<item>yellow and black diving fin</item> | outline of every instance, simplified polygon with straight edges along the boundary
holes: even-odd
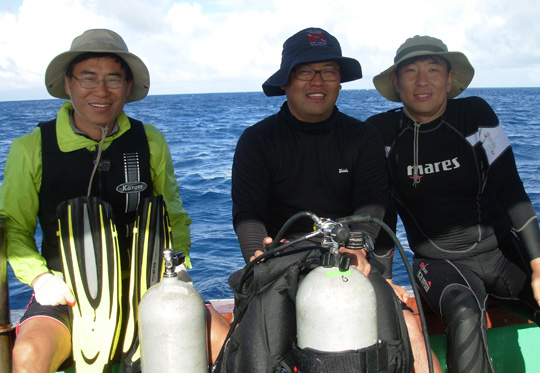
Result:
[[[144,294],[150,287],[161,280],[163,273],[163,252],[165,248],[172,248],[172,232],[164,198],[160,195],[145,198],[139,207],[133,231],[133,241],[131,261],[128,311],[126,310],[127,323],[123,349],[123,373],[140,372],[140,349],[137,329],[138,315],[138,305]]]
[[[71,308],[73,326],[72,333],[73,356],[77,373],[86,372],[105,372],[110,371],[112,359],[119,341],[122,315],[121,302],[121,275],[117,233],[113,218],[112,208],[109,204],[96,197],[79,197],[61,203],[57,209],[59,246],[63,264],[65,281],[72,290],[77,304]]]

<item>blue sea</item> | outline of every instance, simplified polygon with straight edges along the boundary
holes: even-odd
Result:
[[[191,254],[193,267],[190,271],[196,288],[205,299],[229,298],[233,295],[227,283],[228,276],[244,264],[232,225],[230,188],[231,184],[231,167],[236,142],[244,129],[279,110],[285,97],[267,97],[261,92],[181,95],[153,95],[139,102],[127,104],[125,110],[128,115],[156,126],[165,136],[170,147],[181,196],[185,207],[193,221]],[[490,103],[498,115],[512,143],[521,177],[536,210],[540,212],[540,88],[528,88],[480,89],[467,89],[462,96],[479,95]],[[28,101],[0,102],[0,181],[2,181],[4,165],[12,140],[33,130],[38,122],[54,118],[63,101],[57,99]],[[374,114],[397,107],[396,103],[388,102],[374,90],[342,90],[337,105],[341,111],[363,120]],[[19,282],[9,267],[8,272],[11,309],[24,309],[32,292],[30,287]],[[394,279],[403,286],[409,282],[403,264],[396,263],[394,267]],[[401,229],[398,236],[410,256],[404,235]],[[37,243],[42,242],[39,230],[36,235]]]

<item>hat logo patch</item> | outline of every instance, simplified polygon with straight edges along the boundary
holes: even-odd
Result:
[[[327,45],[326,37],[323,33],[308,32],[307,34],[307,38],[310,45],[314,46],[321,45]]]

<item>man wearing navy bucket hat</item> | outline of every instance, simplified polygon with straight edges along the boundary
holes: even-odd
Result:
[[[503,127],[491,106],[478,96],[454,99],[465,90],[474,77],[474,69],[464,53],[449,50],[442,41],[434,37],[417,35],[406,40],[398,49],[393,64],[372,80],[381,95],[391,101],[403,103],[402,107],[367,119],[381,131],[386,148],[392,203],[387,210],[385,220],[395,227],[397,210],[405,228],[410,248],[414,252],[413,268],[420,293],[444,322],[447,351],[448,372],[494,372],[494,365],[488,353],[486,307],[488,296],[518,315],[540,323],[540,234],[537,215],[520,179],[511,145]],[[386,262],[385,276],[391,277],[391,262],[393,247],[382,234],[376,246],[377,257]]]
[[[261,247],[262,239],[269,235],[242,236],[244,223],[258,208],[267,212],[255,226],[274,237],[285,220],[302,209],[310,209],[322,216],[335,218],[356,212],[382,217],[387,202],[384,157],[381,139],[374,129],[353,118],[341,113],[335,105],[343,82],[360,79],[362,75],[360,63],[352,58],[343,57],[338,39],[320,28],[308,28],[295,34],[283,44],[281,68],[262,85],[264,93],[268,96],[287,95],[279,113],[269,117],[246,130],[238,142],[233,163],[232,187],[234,225],[238,233],[243,254],[246,261]],[[336,191],[322,198],[312,187],[318,184],[318,173],[328,180],[328,189]],[[267,159],[275,175],[288,180],[287,185],[276,184],[277,180],[271,180],[258,163],[264,164]],[[359,230],[369,235],[373,240],[379,231],[375,224],[363,224]],[[364,254],[355,251],[359,268],[365,268],[369,274],[369,265]],[[345,151],[352,152],[346,160],[336,155]],[[357,149],[363,149],[371,157],[362,157]],[[258,176],[265,176],[268,185],[263,185]],[[311,145],[320,146],[320,156]],[[249,187],[249,195],[239,192]],[[366,142],[356,147],[358,139]],[[267,193],[260,194],[259,190],[270,189]],[[260,154],[261,159],[255,159],[254,154]],[[326,211],[332,205],[335,212]],[[351,187],[356,183],[360,184],[357,189]],[[297,225],[295,232],[303,232]],[[263,144],[254,144],[264,139]],[[299,199],[297,193],[305,196]],[[298,169],[291,167],[297,163]],[[253,174],[256,169],[259,175]]]
[[[340,112],[336,105],[342,83],[359,79],[363,76],[358,60],[342,56],[339,40],[321,28],[307,28],[293,35],[284,42],[280,69],[261,85],[266,96],[285,95],[287,99],[279,112],[246,129],[238,141],[233,161],[232,178],[233,223],[246,264],[262,253],[263,243],[268,244],[288,219],[297,213],[307,210],[325,218],[334,219],[360,213],[382,219],[388,199],[384,149],[381,137],[375,128]],[[340,248],[340,252],[349,253],[353,264],[369,278],[377,293],[378,331],[380,339],[391,345],[388,359],[397,371],[410,371],[411,354],[400,308],[390,286],[369,263],[370,248],[367,244],[360,249]],[[360,223],[351,226],[351,235],[364,238],[367,243],[377,237],[379,226],[371,223]],[[308,219],[300,219],[291,225],[285,235],[288,240],[312,231],[312,222]]]
[[[283,48],[281,65],[279,70],[274,74],[262,85],[264,93],[268,96],[276,96],[285,94],[284,87],[289,81],[291,71],[298,65],[326,61],[334,61],[338,63],[339,67],[339,79],[340,83],[352,81],[362,78],[362,73],[360,63],[355,59],[342,56],[341,48],[338,41],[335,37],[321,29],[306,29],[294,35],[285,42]]]

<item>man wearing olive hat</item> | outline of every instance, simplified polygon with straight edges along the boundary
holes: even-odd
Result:
[[[494,111],[484,100],[478,97],[453,99],[466,89],[473,77],[474,70],[465,55],[459,52],[450,52],[441,40],[427,36],[416,36],[407,40],[397,51],[394,64],[373,79],[375,86],[381,95],[394,102],[403,102],[403,107],[367,119],[381,131],[386,145],[392,202],[384,218],[395,226],[396,209],[404,225],[410,247],[414,253],[413,266],[420,292],[444,322],[446,330],[448,372],[490,372],[494,369],[487,350],[485,305],[488,295],[523,316],[540,323],[540,233],[537,216],[520,180],[510,142]],[[381,256],[386,256],[386,277],[390,278],[393,247],[382,234],[375,250]]]
[[[13,141],[6,163],[4,178],[0,191],[0,214],[7,216],[5,234],[9,261],[18,279],[34,288],[32,300],[17,328],[18,332],[13,352],[13,371],[53,371],[70,367],[71,325],[68,304],[73,307],[75,298],[61,276],[62,266],[56,235],[56,207],[61,201],[80,196],[98,196],[112,205],[116,220],[120,244],[122,268],[129,268],[130,233],[127,228],[136,211],[137,201],[152,195],[163,195],[167,205],[174,238],[175,249],[184,253],[189,264],[190,230],[191,221],[182,204],[168,146],[163,136],[155,127],[127,117],[123,110],[125,103],[142,100],[148,93],[150,83],[148,70],[140,58],[129,52],[121,36],[109,30],[98,29],[87,31],[73,40],[70,50],[55,57],[48,66],[45,76],[46,88],[53,97],[66,99],[54,120],[42,123],[30,133]],[[135,193],[119,193],[117,186],[134,182],[141,186]],[[43,242],[39,252],[34,240],[38,216],[43,234]]]
[[[356,214],[364,214],[382,218],[388,200],[384,150],[381,138],[376,129],[339,111],[336,104],[342,83],[362,78],[361,67],[357,60],[342,56],[339,40],[321,28],[309,28],[298,32],[284,42],[281,66],[261,87],[267,96],[287,96],[279,112],[246,129],[238,141],[233,161],[232,176],[233,223],[245,261],[248,263],[261,253],[263,242],[270,243],[287,220],[301,211],[310,211],[321,217],[335,219]],[[356,250],[343,247],[339,251],[349,253],[355,266],[369,278],[376,289],[379,338],[387,342],[394,341],[396,349],[388,352],[394,368],[409,370],[411,360],[406,331],[400,328],[401,310],[395,301],[392,290],[376,270],[368,262],[370,250],[366,246]],[[362,223],[351,226],[352,235],[365,237],[366,241],[375,240],[380,227],[371,223]],[[300,219],[290,226],[284,237],[291,239],[313,231],[313,222],[308,219]],[[249,357],[259,356],[255,346],[257,337],[253,337],[254,342],[239,350],[250,351],[242,360],[245,369],[250,370]],[[282,351],[288,353],[288,345]],[[356,332],[352,324],[351,333]]]

